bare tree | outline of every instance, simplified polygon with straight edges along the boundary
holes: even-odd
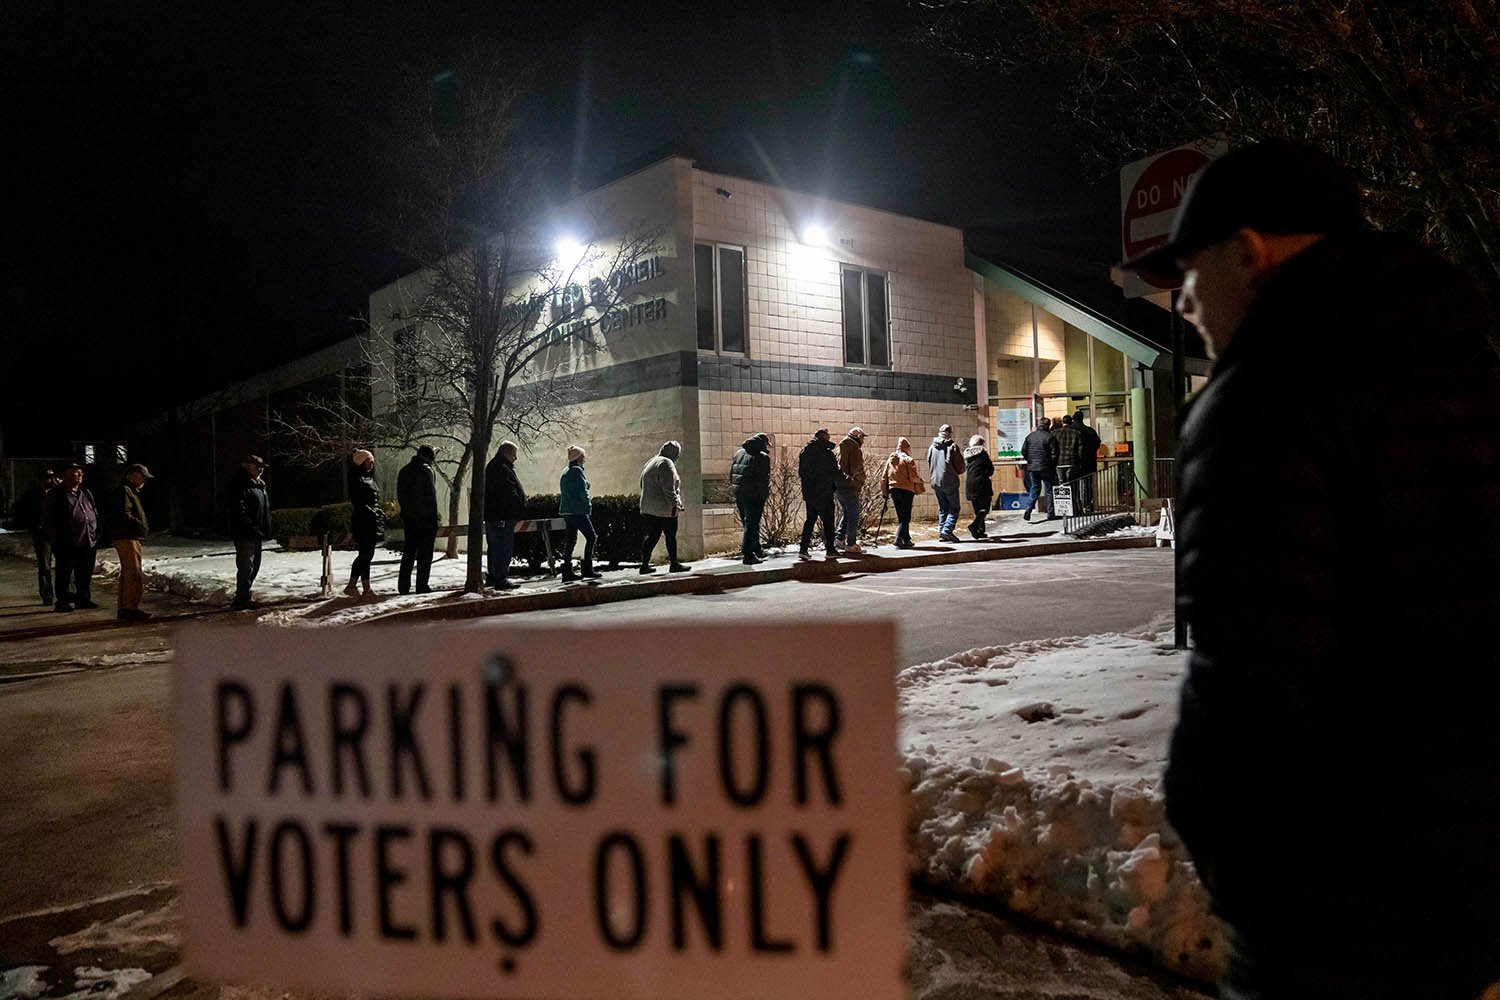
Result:
[[[372,351],[391,356],[388,391],[376,397],[375,412],[406,411],[429,434],[445,427],[462,446],[467,465],[455,478],[455,494],[469,483],[467,592],[483,590],[484,471],[495,429],[503,428],[522,439],[565,429],[571,400],[568,378],[580,357],[601,346],[600,325],[613,323],[634,302],[637,266],[660,250],[661,228],[611,218],[607,206],[592,205],[553,209],[543,191],[541,163],[518,136],[518,102],[525,89],[525,74],[515,68],[511,47],[468,49],[452,70],[413,85],[383,145],[392,152],[403,185],[398,207],[399,249],[418,265],[413,275],[399,283],[389,314],[372,318]],[[558,225],[573,226],[571,246],[559,247]]]
[[[1074,75],[1063,108],[1081,128],[1096,164],[1107,170],[1156,150],[1215,135],[1237,143],[1270,138],[1295,138],[1319,145],[1354,167],[1367,187],[1371,213],[1378,225],[1417,233],[1472,270],[1500,303],[1500,22],[1495,0],[959,0],[918,0],[927,39],[969,60],[1015,69],[1046,59],[1063,64]]]

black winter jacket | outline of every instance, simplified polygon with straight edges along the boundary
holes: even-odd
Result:
[[[965,460],[967,476],[965,488],[966,499],[971,502],[989,504],[993,498],[993,483],[994,465],[984,446],[974,446],[966,449],[963,454]]]
[[[404,526],[435,528],[440,522],[438,507],[435,472],[432,466],[414,456],[399,472],[397,482],[397,497]]]
[[[253,478],[243,467],[237,470],[228,498],[231,539],[238,541],[266,540],[272,537],[268,493],[264,480]]]
[[[379,488],[373,476],[355,467],[349,478],[349,495],[351,506],[351,532],[356,542],[367,545],[384,539],[384,511],[380,504]]]
[[[806,444],[799,454],[798,470],[803,498],[806,502],[820,504],[832,500],[835,492],[845,478],[839,467],[833,441],[824,441],[815,437]]]
[[[1500,364],[1486,336],[1494,330],[1473,284],[1446,262],[1403,238],[1369,234],[1325,238],[1269,275],[1211,376],[1182,417],[1177,527],[1178,614],[1188,619],[1193,643],[1165,780],[1167,816],[1189,849],[1222,917],[1267,941],[1292,942],[1337,918],[1342,930],[1373,946],[1401,921],[1400,961],[1416,961],[1500,979],[1500,785],[1493,760],[1495,657],[1485,629],[1500,617]],[[1326,384],[1328,371],[1339,372],[1340,404],[1312,421],[1300,421],[1283,447],[1272,415],[1298,413]],[[1439,501],[1471,525],[1460,544],[1389,526],[1421,524]],[[1384,481],[1379,503],[1351,502],[1351,488],[1367,478],[1371,449],[1400,464],[1401,474]],[[1405,857],[1443,859],[1433,876],[1372,884],[1395,848]],[[1416,821],[1386,830],[1381,820],[1392,797],[1441,809],[1442,822]],[[1266,531],[1266,460],[1295,495]],[[1293,820],[1293,828],[1273,833],[1262,822],[1268,809]],[[1460,920],[1411,921],[1413,912],[1466,915]]]
[[[1058,463],[1059,448],[1056,439],[1049,431],[1038,428],[1030,433],[1024,440],[1021,449],[1028,471],[1035,472],[1043,472],[1054,469]]]
[[[486,522],[513,521],[525,518],[526,495],[516,475],[514,465],[498,452],[486,466],[485,477],[484,518]]]
[[[730,469],[730,481],[732,493],[737,500],[764,500],[769,496],[771,464],[766,442],[757,437],[751,437],[735,452]]]

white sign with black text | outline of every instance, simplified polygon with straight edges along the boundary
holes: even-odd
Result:
[[[904,791],[897,776],[894,626],[875,623],[585,630],[465,626],[311,634],[224,627],[186,629],[175,654],[176,772],[187,970],[195,976],[337,992],[506,998],[900,998],[905,947]]]
[[[1053,486],[1051,494],[1051,513],[1056,516],[1063,517],[1073,517],[1072,485],[1060,484]]]

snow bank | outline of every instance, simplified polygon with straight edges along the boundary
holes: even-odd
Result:
[[[915,665],[898,674],[903,770],[911,790],[909,841],[911,868],[936,889],[989,898],[1010,910],[1122,950],[1140,953],[1173,970],[1202,979],[1214,979],[1225,961],[1223,935],[1208,910],[1208,899],[1183,848],[1165,821],[1160,784],[1185,655],[1170,648],[1170,623],[1156,622],[1141,632],[1048,640],[970,650],[936,663]]]

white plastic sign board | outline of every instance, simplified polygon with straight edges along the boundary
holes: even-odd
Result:
[[[187,970],[192,976],[343,993],[522,998],[899,998],[905,953],[904,789],[897,777],[893,625],[875,623],[579,630],[479,626],[310,633],[202,626],[182,632],[175,660],[175,757]]]
[[[1052,488],[1051,502],[1052,514],[1062,517],[1070,517],[1074,516],[1071,485],[1057,485]]]

